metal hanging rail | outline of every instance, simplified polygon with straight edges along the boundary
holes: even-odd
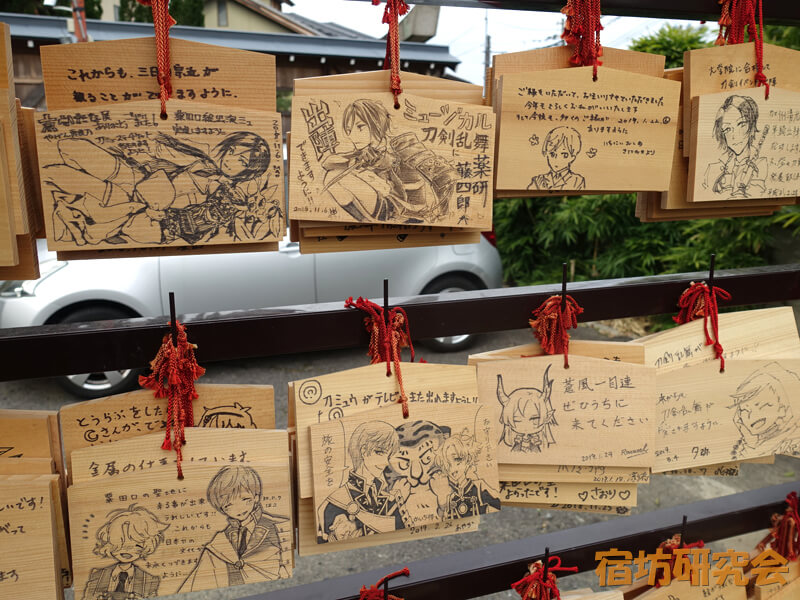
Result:
[[[0,331],[0,381],[102,371],[146,366],[155,354],[164,334],[169,331],[164,317],[8,329]],[[343,308],[343,302],[279,308],[179,316],[188,327],[190,339],[199,346],[198,360],[206,362],[366,346],[368,341],[360,312]],[[404,306],[408,314],[414,339],[525,328],[532,311],[551,295],[560,293],[561,285],[543,285],[392,299],[392,304]],[[676,301],[691,281],[704,279],[709,273],[679,274],[571,283],[567,291],[586,309],[580,320],[589,321],[676,312]],[[721,271],[716,274],[714,283],[732,293],[733,301],[721,307],[760,304],[800,298],[800,264]]]

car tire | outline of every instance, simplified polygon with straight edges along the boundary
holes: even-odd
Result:
[[[129,391],[138,387],[138,376],[144,373],[144,369],[126,369],[105,372],[78,374],[56,378],[59,385],[72,395],[85,399],[93,399],[117,394]],[[56,322],[62,324],[104,320],[114,320],[131,318],[135,315],[122,309],[109,306],[91,306],[75,309]]]
[[[484,285],[479,285],[473,280],[462,275],[450,274],[438,278],[431,282],[423,289],[422,294],[437,294],[464,291],[471,291],[481,289],[486,289]],[[457,352],[468,348],[474,344],[477,335],[471,334],[457,335],[420,340],[421,344],[430,349],[439,352]]]

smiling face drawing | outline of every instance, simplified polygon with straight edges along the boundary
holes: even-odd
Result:
[[[247,489],[240,489],[229,497],[227,502],[221,506],[222,512],[228,517],[240,521],[245,520],[255,509],[259,499]]]

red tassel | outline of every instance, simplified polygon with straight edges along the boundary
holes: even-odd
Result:
[[[728,292],[721,288],[714,286],[712,294],[704,282],[692,282],[689,288],[683,292],[678,302],[680,309],[679,314],[672,319],[679,324],[684,324],[702,317],[704,321],[704,331],[707,345],[713,345],[715,352],[715,358],[720,359],[720,372],[724,371],[725,362],[723,354],[724,350],[719,340],[718,307],[717,297],[727,302],[732,298]],[[713,341],[709,333],[708,324],[710,319],[713,336]]]
[[[783,514],[773,514],[771,531],[757,546],[758,551],[764,551],[767,546],[791,562],[800,556],[800,514],[798,514],[798,496],[797,492],[792,492],[785,498],[788,505]]]
[[[701,540],[688,544],[683,544],[681,538],[681,534],[675,534],[673,537],[659,544],[658,548],[666,554],[670,556],[669,561],[669,567],[670,573],[675,573],[676,556],[674,555],[674,551],[680,548],[684,549],[703,548],[705,543]],[[661,587],[660,581],[665,578],[665,574],[660,576],[656,575],[656,588]],[[656,569],[663,573],[663,569],[657,567]]]
[[[400,576],[409,576],[410,572],[408,568],[404,568],[383,578],[376,584],[369,587],[363,586],[360,591],[359,600],[384,600],[384,592],[381,588],[385,582]],[[389,594],[388,597],[389,600],[403,600],[402,598]]]
[[[345,308],[357,308],[370,315],[364,319],[365,328],[370,335],[368,354],[371,365],[386,361],[387,376],[391,376],[391,367],[393,363],[396,378],[398,382],[400,393],[399,404],[401,402],[404,419],[409,417],[408,400],[404,388],[400,364],[401,358],[401,349],[405,347],[410,348],[411,359],[410,363],[414,361],[415,355],[410,334],[408,317],[404,310],[399,307],[392,308],[388,314],[388,327],[384,315],[384,309],[379,305],[369,300],[359,297],[355,302],[351,296],[345,303]]]
[[[564,367],[569,368],[568,359],[569,336],[567,329],[577,328],[577,316],[584,311],[571,296],[566,295],[564,307],[562,311],[562,296],[550,296],[539,308],[533,311],[534,319],[529,320],[529,324],[533,330],[534,334],[547,354],[564,354]]]
[[[177,457],[178,478],[183,479],[181,464],[182,458],[181,448],[185,443],[184,428],[194,426],[192,401],[198,397],[193,382],[205,373],[205,369],[197,364],[194,352],[194,346],[188,342],[185,328],[180,322],[176,322],[177,338],[177,345],[173,345],[171,332],[165,335],[157,354],[151,363],[151,375],[140,376],[139,382],[142,387],[153,390],[155,398],[168,398],[165,434],[165,438],[161,446],[163,450],[175,449]]]
[[[543,561],[537,561],[529,565],[529,574],[511,585],[511,588],[519,594],[522,600],[560,600],[560,593],[557,584],[557,578],[554,571],[571,572],[578,572],[578,567],[562,567],[560,557],[551,555],[545,581]]]

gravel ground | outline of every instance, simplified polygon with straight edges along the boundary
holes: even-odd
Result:
[[[165,597],[186,600],[230,600],[345,574],[369,570],[385,565],[388,571],[391,567],[448,553],[477,548],[547,532],[566,529],[616,517],[592,514],[516,508],[505,508],[499,513],[485,516],[479,531],[458,535],[296,559],[294,577],[288,581],[266,583],[227,589]],[[207,374],[201,381],[207,383],[231,383],[272,384],[275,388],[278,427],[286,426],[287,381],[338,371],[367,364],[364,351],[359,349],[207,364]],[[739,478],[654,476],[649,485],[639,486],[639,504],[635,511],[639,513],[790,481],[797,478],[797,459],[778,457],[774,465],[744,464]],[[55,409],[74,400],[50,379],[0,382],[0,406],[8,408],[28,408]],[[474,347],[467,352],[441,354],[420,347],[417,354],[430,362],[465,364],[467,354],[528,342],[532,338],[529,329],[480,336]],[[560,588],[564,590],[590,586],[598,581],[592,572],[563,578]],[[581,324],[576,337],[586,339],[606,339],[594,328]],[[742,548],[752,547],[760,535],[755,533],[739,541]],[[516,594],[506,592],[484,597],[494,599],[519,598]],[[732,547],[733,542],[719,542],[717,547]],[[69,589],[66,600],[72,600],[73,594]]]

